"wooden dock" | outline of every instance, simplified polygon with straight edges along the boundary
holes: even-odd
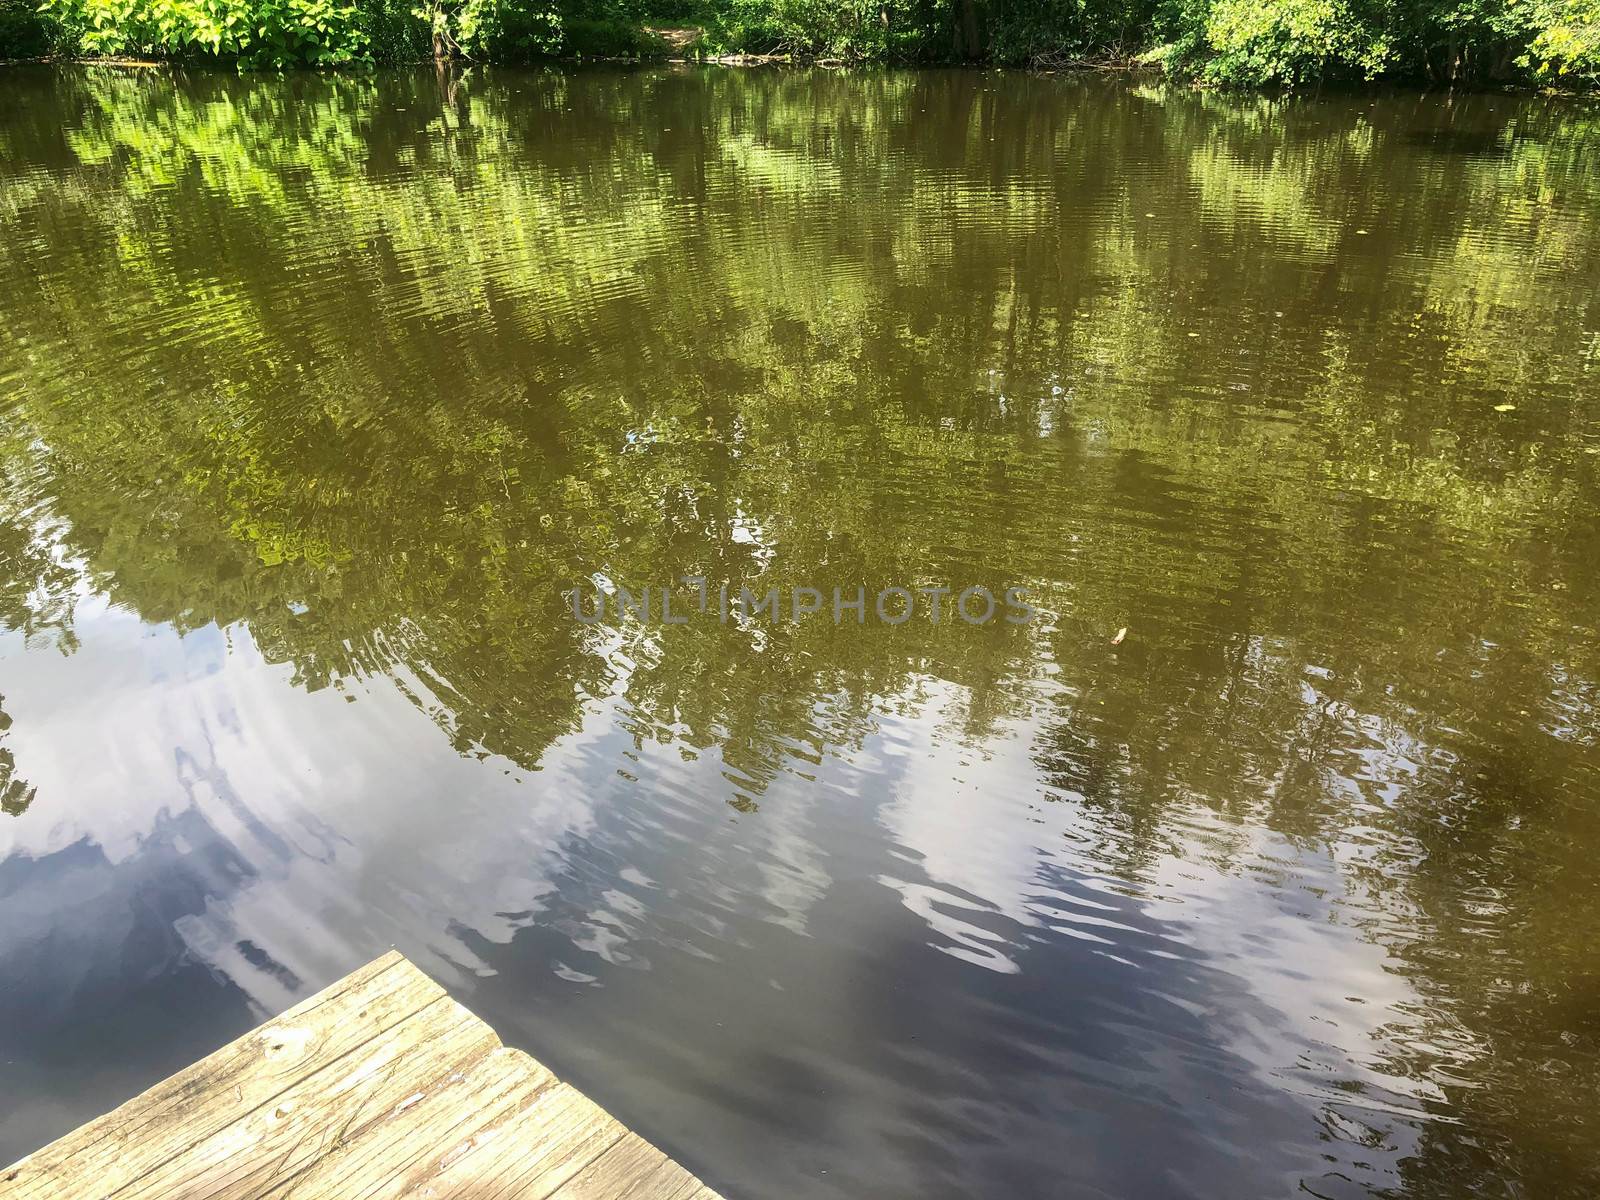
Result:
[[[385,1200],[407,1196],[435,1200],[719,1200],[715,1193],[525,1053],[503,1047],[494,1032],[397,952],[391,952],[109,1113],[0,1172],[0,1200],[288,1200]]]

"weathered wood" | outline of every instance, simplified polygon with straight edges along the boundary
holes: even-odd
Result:
[[[502,1046],[492,1031],[396,952],[390,953],[127,1103],[0,1172],[0,1200],[544,1200],[720,1200],[694,1177],[527,1055]]]
[[[157,1200],[177,1194],[202,1194],[220,1200],[242,1200],[301,1173],[332,1147],[353,1139],[384,1120],[411,1097],[436,1085],[443,1076],[493,1052],[499,1044],[492,1031],[449,998],[442,998],[382,1033],[354,1052],[305,1077],[279,1095],[116,1192],[117,1200]]]
[[[502,1189],[494,1194],[504,1198],[548,1196],[629,1134],[617,1121],[574,1089],[563,1086],[542,1092],[509,1114],[497,1114],[458,1142],[441,1151],[410,1174],[396,1195],[477,1200],[482,1178],[494,1178]]]
[[[554,1194],[560,1200],[686,1200],[700,1187],[699,1182],[661,1152],[636,1136],[627,1135]]]

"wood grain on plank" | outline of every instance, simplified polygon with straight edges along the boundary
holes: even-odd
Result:
[[[553,1200],[689,1200],[701,1187],[700,1182],[659,1150],[631,1132],[567,1184],[553,1194]]]
[[[277,1095],[299,1079],[338,1058],[445,994],[398,953],[391,952],[133,1099],[15,1164],[0,1176],[0,1195],[6,1200],[59,1200],[79,1196],[105,1197]]]
[[[176,1196],[203,1196],[211,1200],[244,1200],[302,1171],[342,1141],[352,1140],[452,1073],[461,1071],[500,1047],[494,1032],[449,997],[442,997],[415,1014],[384,1031],[363,1046],[306,1077],[272,1099],[112,1194],[111,1200],[164,1200]]]
[[[503,1121],[555,1083],[547,1070],[529,1071],[527,1056],[502,1048],[471,1066],[466,1072],[452,1076],[357,1137],[333,1148],[308,1169],[269,1193],[273,1200],[322,1200],[333,1196],[345,1200],[378,1200],[405,1195],[415,1181],[426,1177],[446,1148],[459,1145],[481,1130]]]
[[[388,954],[143,1094],[0,1173],[1,1200],[459,1200],[721,1200],[689,1173],[523,1052],[502,1047],[495,1033],[397,953]]]
[[[626,1128],[571,1086],[560,1084],[533,1097],[530,1102],[500,1121],[487,1123],[456,1145],[447,1148],[408,1177],[402,1196],[438,1200],[478,1200],[487,1194],[505,1200],[549,1196],[628,1135]]]

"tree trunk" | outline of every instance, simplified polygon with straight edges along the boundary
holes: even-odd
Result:
[[[980,10],[981,0],[958,0],[954,50],[957,58],[969,60],[980,58],[983,52],[983,31]]]

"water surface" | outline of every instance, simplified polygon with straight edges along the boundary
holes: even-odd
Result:
[[[58,1135],[395,944],[494,1025],[732,1197],[1582,1196],[1600,1190],[1600,748],[1600,114],[1569,101],[1401,94],[1288,101],[1001,73],[673,70],[279,77],[13,68],[0,85],[0,1161]],[[561,593],[598,576],[637,588],[693,575],[737,587],[1027,586],[1041,616],[1031,623],[575,622]]]

